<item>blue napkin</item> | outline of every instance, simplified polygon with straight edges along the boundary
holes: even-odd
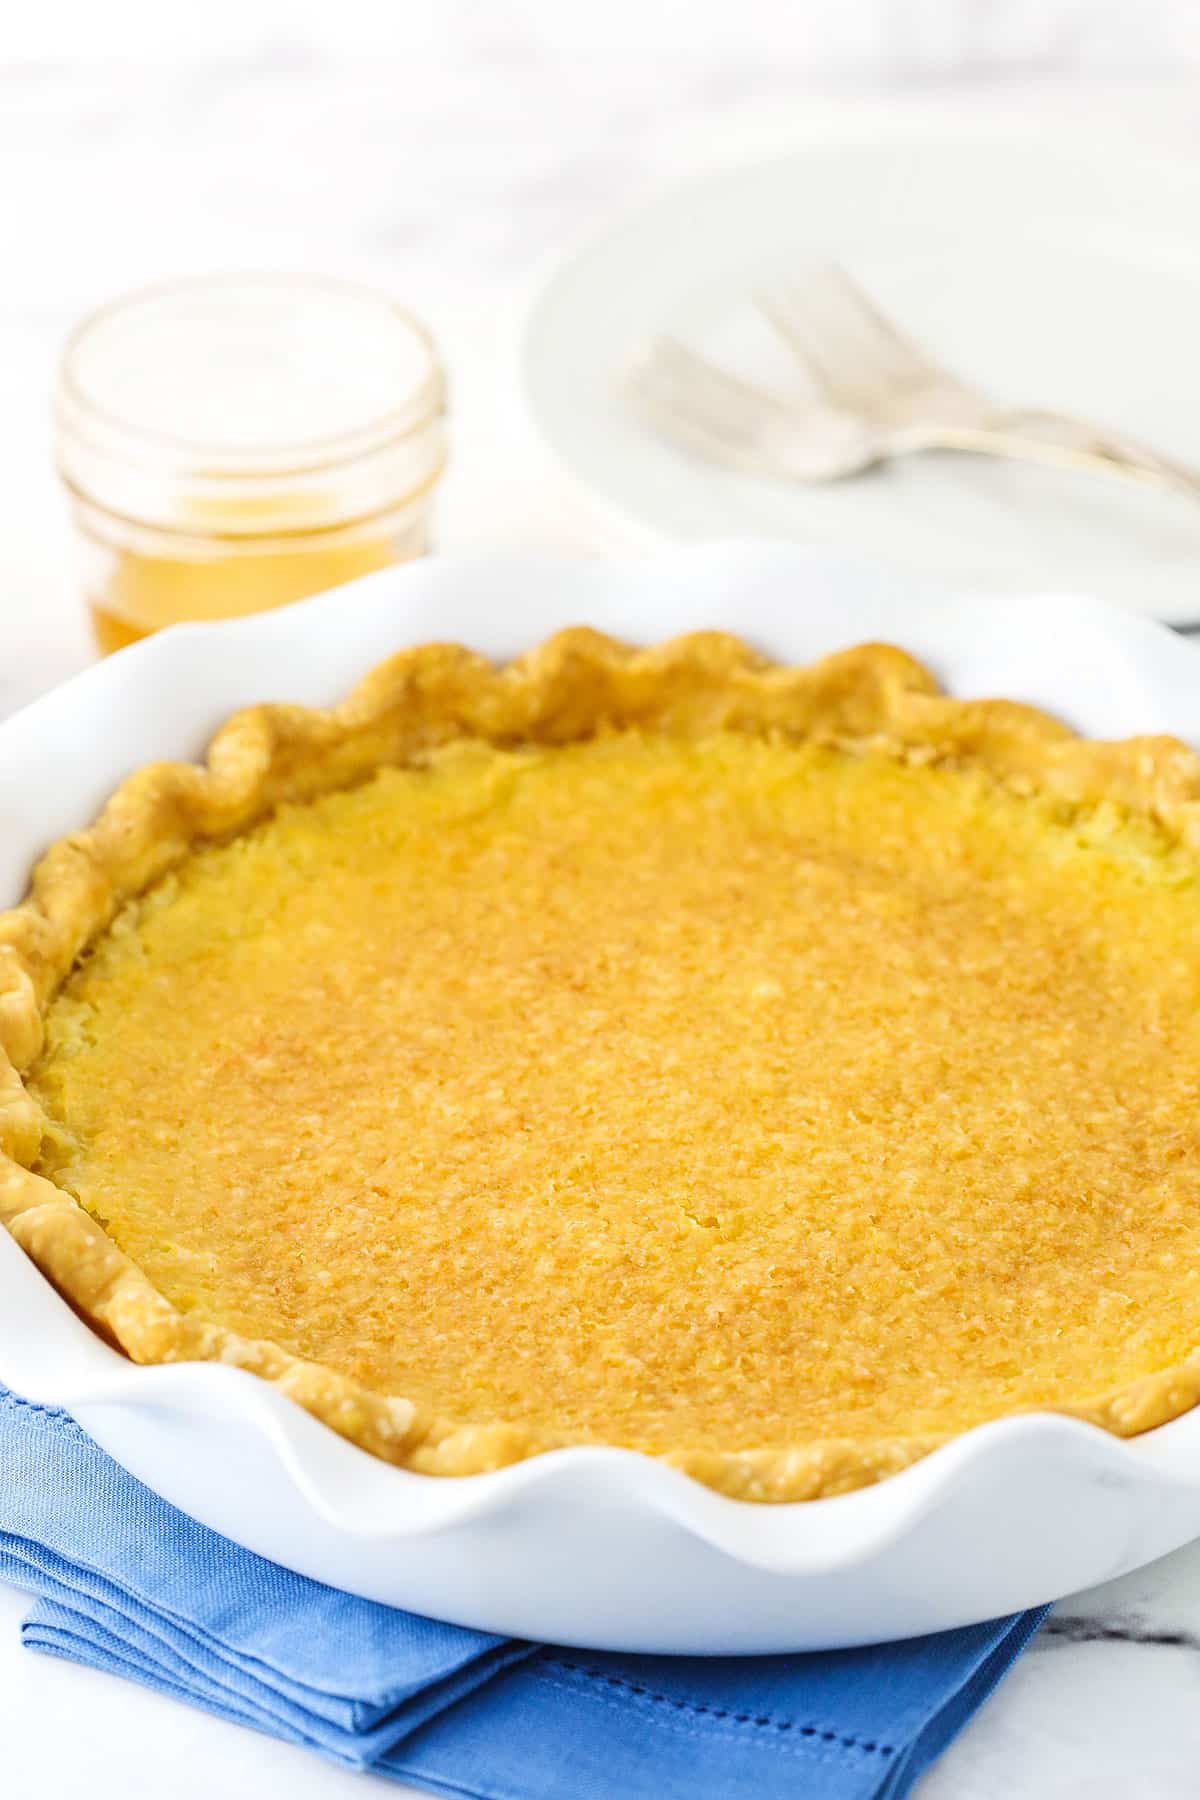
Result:
[[[442,1794],[487,1800],[701,1800],[707,1795],[758,1800],[898,1800],[982,1702],[1038,1627],[1042,1611],[882,1647],[810,1655],[709,1659],[602,1654],[534,1646],[442,1624],[348,1596],[242,1550],[160,1500],[106,1456],[66,1413],[33,1405],[0,1387],[0,1577],[38,1597],[22,1631],[27,1646],[119,1674],[358,1768],[366,1768]]]

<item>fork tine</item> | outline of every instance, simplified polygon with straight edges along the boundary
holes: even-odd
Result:
[[[629,390],[639,408],[657,431],[712,463],[762,475],[778,475],[779,471],[762,452],[757,431],[745,421],[732,419],[728,411],[714,408],[711,399],[697,400],[694,386],[680,386],[671,374],[664,377],[661,365],[648,360],[630,372]]]
[[[651,346],[651,357],[684,388],[690,386],[712,398],[715,403],[729,406],[745,419],[753,418],[758,423],[787,416],[786,410],[774,396],[752,383],[712,363],[675,338],[663,334]]]
[[[762,428],[763,414],[756,404],[735,389],[727,391],[721,382],[698,379],[687,358],[676,364],[671,355],[664,354],[661,344],[635,366],[630,375],[630,388],[655,416],[659,423],[674,416],[728,445],[753,443]],[[702,368],[701,374],[715,374],[719,372]]]
[[[803,278],[780,283],[757,298],[760,309],[831,398],[864,405],[878,399],[880,388],[912,388],[945,376],[922,350],[901,334],[845,271],[835,265],[818,265]]]
[[[712,401],[711,396],[699,395],[693,387],[682,387],[655,367],[635,370],[630,381],[630,391],[643,411],[658,423],[676,419],[728,444],[750,444],[756,435],[752,422]]]
[[[735,433],[742,439],[752,439],[771,426],[787,422],[787,412],[768,393],[712,364],[674,339],[658,338],[633,372],[633,380],[645,391],[653,390],[655,399],[703,421],[708,428],[727,437]]]
[[[845,355],[837,352],[838,330],[830,332],[825,314],[829,310],[822,300],[822,289],[812,284],[779,283],[755,296],[755,304],[798,359],[808,375],[833,400],[844,394]]]
[[[671,388],[657,385],[654,378],[640,373],[631,381],[630,390],[639,408],[656,428],[667,430],[670,435],[692,438],[701,436],[709,443],[722,446],[726,451],[736,447],[746,448],[754,442],[754,433],[743,424],[715,414],[711,409]]]
[[[856,416],[816,404],[798,411],[751,383],[715,365],[676,340],[660,337],[628,372],[629,395],[659,431],[716,462],[767,477],[822,482],[860,471],[881,460],[881,438]]]
[[[715,464],[758,473],[768,473],[760,458],[755,456],[752,445],[744,440],[714,433],[704,423],[687,416],[673,405],[661,409],[646,407],[646,415],[656,433]]]
[[[841,265],[831,264],[826,267],[831,293],[836,290],[839,305],[857,321],[863,340],[873,342],[881,356],[890,352],[902,366],[933,376],[940,373],[938,367],[921,346],[884,313],[869,293],[853,279]]]
[[[845,306],[836,283],[823,279],[801,285],[794,283],[761,297],[761,308],[803,363],[823,383],[832,397],[851,403],[867,403],[883,387],[889,388],[905,378],[909,366],[904,358],[898,358],[895,342],[865,321],[857,308]]]

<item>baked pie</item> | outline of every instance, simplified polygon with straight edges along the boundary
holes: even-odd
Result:
[[[575,629],[501,670],[460,648],[430,645],[394,656],[331,712],[267,705],[232,718],[201,765],[158,764],[125,781],[94,825],[48,850],[25,901],[0,926],[0,1215],[29,1255],[94,1327],[138,1362],[215,1359],[256,1372],[368,1452],[429,1475],[468,1475],[559,1446],[609,1443],[644,1451],[739,1499],[777,1502],[837,1493],[884,1477],[982,1420],[1047,1407],[1132,1435],[1186,1411],[1200,1392],[1200,759],[1173,739],[1091,743],[1027,706],[952,699],[902,650],[871,644],[799,669],[775,665],[728,636],[703,633],[642,651]]]

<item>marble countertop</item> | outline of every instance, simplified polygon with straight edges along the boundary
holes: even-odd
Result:
[[[514,40],[477,33],[470,42],[399,57],[320,54],[285,39],[184,60],[43,56],[0,62],[0,189],[5,195],[6,276],[0,288],[0,480],[6,501],[0,543],[0,714],[81,666],[91,654],[72,580],[65,514],[50,467],[48,399],[62,334],[87,306],[139,282],[201,269],[274,266],[324,269],[384,282],[427,317],[443,345],[453,381],[456,460],[440,506],[439,543],[446,549],[500,545],[604,549],[593,523],[565,508],[511,452],[495,397],[511,300],[545,256],[592,218],[694,160],[777,139],[809,101],[794,69],[738,55],[631,58],[619,52],[540,58]],[[1063,1602],[1006,1682],[921,1785],[921,1800],[1185,1800],[1200,1783],[1200,1545],[1098,1591]],[[127,1800],[292,1793],[296,1800],[348,1800],[376,1783],[138,1689],[18,1649],[21,1597],[0,1588],[0,1713],[5,1793],[54,1800],[109,1790]],[[1080,90],[1045,80],[971,91],[970,104],[1079,117],[1083,129],[1120,128],[1200,156],[1200,105],[1188,83]],[[925,85],[916,105],[963,104]]]

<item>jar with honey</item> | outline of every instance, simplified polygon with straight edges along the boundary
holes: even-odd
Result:
[[[108,653],[175,621],[221,619],[279,606],[428,550],[433,493],[446,462],[445,383],[430,337],[419,323],[383,294],[331,279],[283,275],[197,278],[136,294],[93,313],[74,331],[64,353],[57,399],[57,451],[82,553],[82,582],[99,648]]]

